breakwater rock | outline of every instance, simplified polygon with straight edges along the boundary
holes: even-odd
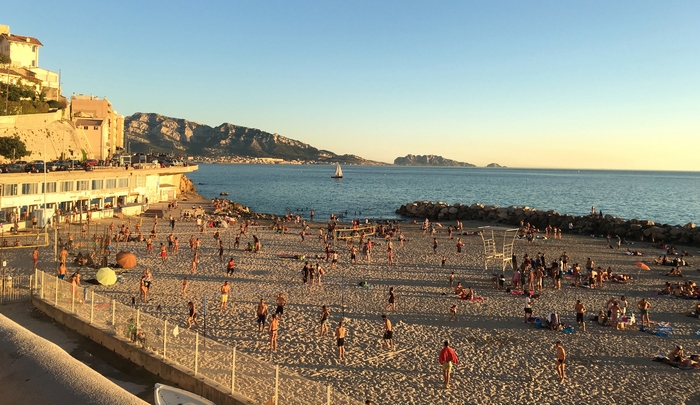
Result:
[[[249,207],[243,205],[237,202],[228,200],[216,199],[221,204],[214,210],[214,214],[221,215],[226,215],[235,218],[251,219],[274,220],[278,217],[272,214],[268,214],[252,212]]]
[[[676,243],[688,245],[700,245],[700,230],[692,222],[685,225],[679,225],[657,224],[653,221],[636,219],[626,220],[611,215],[595,216],[578,216],[563,214],[553,211],[544,211],[525,206],[518,206],[502,207],[479,204],[465,205],[459,203],[450,205],[443,202],[416,201],[402,206],[396,210],[397,214],[407,217],[418,218],[428,218],[434,220],[476,220],[518,226],[522,223],[528,223],[542,230],[549,225],[560,228],[566,232],[569,228],[569,223],[573,224],[573,232],[584,235],[617,235],[631,241],[637,241],[641,240],[659,242]]]

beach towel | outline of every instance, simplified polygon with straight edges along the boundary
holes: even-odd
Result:
[[[523,292],[519,290],[514,290],[516,291],[510,291],[510,295],[518,296],[520,295],[524,295],[524,293]]]

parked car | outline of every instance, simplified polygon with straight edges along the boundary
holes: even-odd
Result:
[[[44,171],[44,161],[42,160],[35,160],[30,162],[25,166],[24,171],[30,173],[39,173]]]
[[[59,165],[59,161],[53,161],[46,163],[46,170],[49,171],[54,171],[58,170]]]
[[[98,164],[98,161],[95,159],[89,159],[84,162],[84,166],[94,166]]]
[[[18,164],[4,164],[0,166],[0,172],[5,173],[22,173],[24,170],[22,166]]]

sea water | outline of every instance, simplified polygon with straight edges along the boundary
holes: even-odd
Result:
[[[332,179],[334,165],[263,165],[199,164],[199,170],[189,175],[201,195],[208,198],[218,197],[221,192],[228,192],[228,198],[247,206],[256,212],[283,215],[289,211],[301,214],[307,218],[311,209],[315,209],[315,220],[326,220],[330,213],[343,214],[350,218],[391,219],[400,217],[394,211],[402,205],[415,201],[425,201],[468,204],[477,203],[502,206],[526,206],[542,210],[553,210],[563,214],[588,215],[593,205],[597,211],[628,219],[636,218],[674,225],[700,221],[700,172],[682,172],[477,168],[373,166],[343,166],[344,179]]]

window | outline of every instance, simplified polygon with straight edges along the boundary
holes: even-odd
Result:
[[[61,183],[61,189],[60,187],[61,192],[70,192],[74,190],[73,183],[72,181],[64,181],[62,182]]]
[[[121,188],[128,188],[129,186],[129,178],[119,178],[118,181],[118,187]]]
[[[37,46],[33,46],[32,49],[32,50],[35,54],[37,50]]]
[[[103,180],[92,180],[92,190],[99,190],[103,188]]]
[[[4,184],[2,188],[2,195],[5,196],[11,196],[18,195],[18,185],[16,184]]]
[[[44,183],[41,185],[45,184],[45,190],[43,186],[42,188],[42,192],[51,193],[55,193],[57,188],[57,183],[55,182],[47,182],[49,183]]]
[[[146,180],[145,176],[137,176],[137,182],[136,187],[144,187],[146,182]]]
[[[25,195],[37,194],[38,192],[38,183],[23,183],[22,186],[22,194]]]
[[[84,126],[83,128],[84,130],[88,130],[88,126]]]
[[[94,126],[93,129],[95,130],[99,130],[99,127],[98,126]]]
[[[81,180],[76,182],[76,191],[82,191],[89,190],[89,180]]]
[[[105,188],[107,189],[111,189],[116,188],[117,180],[115,179],[109,179],[105,180]]]

